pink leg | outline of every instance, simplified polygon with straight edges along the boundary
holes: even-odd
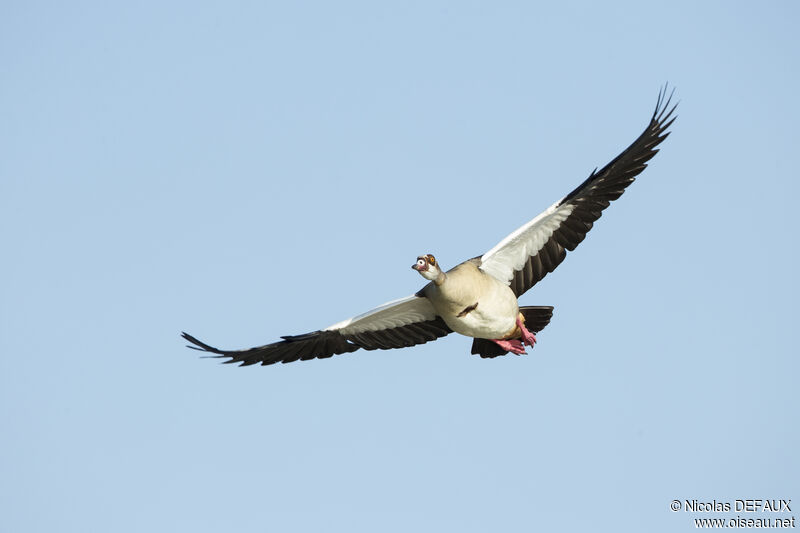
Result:
[[[527,344],[532,347],[534,346],[537,341],[535,336],[531,331],[527,330],[521,321],[518,316],[516,323],[519,328],[521,332],[522,340],[523,344]]]
[[[526,354],[524,346],[520,341],[516,339],[506,340],[492,339],[492,341],[499,345],[499,346],[505,350],[518,355]]]

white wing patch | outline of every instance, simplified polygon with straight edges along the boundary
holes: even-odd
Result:
[[[529,258],[536,255],[559,227],[567,219],[574,209],[574,205],[568,204],[558,205],[561,202],[557,202],[532,220],[509,235],[493,248],[482,256],[480,269],[499,280],[508,283],[512,280],[515,271],[521,270]]]
[[[431,303],[427,298],[412,295],[407,297],[388,302],[372,310],[325,328],[324,331],[338,330],[343,334],[355,334],[367,331],[379,331],[435,319],[437,315]]]

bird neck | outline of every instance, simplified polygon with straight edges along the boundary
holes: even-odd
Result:
[[[437,277],[433,279],[434,282],[436,286],[441,286],[445,281],[447,277],[447,276],[445,272],[440,270],[440,271]]]

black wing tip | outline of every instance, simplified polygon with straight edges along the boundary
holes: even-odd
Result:
[[[236,362],[241,362],[243,366],[245,362],[236,359],[234,355],[230,353],[211,346],[205,343],[185,332],[181,332],[181,338],[193,344],[186,345],[187,348],[205,353],[210,353],[215,355],[205,355],[200,357],[203,358],[218,359],[228,357],[232,359],[220,362],[223,364],[230,364]]]
[[[187,348],[214,355],[205,355],[201,358],[230,358],[220,362],[224,364],[238,363],[238,366],[249,366],[259,364],[263,366],[317,358],[321,359],[330,357],[337,354],[348,353],[358,350],[361,346],[349,342],[337,332],[320,330],[300,335],[283,336],[281,341],[266,345],[243,350],[221,350],[205,343],[185,332],[181,333],[182,338],[190,343]]]
[[[185,346],[189,348],[200,351],[215,353],[222,353],[217,349],[204,343],[198,339],[189,334],[185,332],[181,332],[181,337],[192,344]]]
[[[659,125],[659,129],[663,131],[677,118],[677,115],[667,122],[678,106],[680,101],[676,102],[670,107],[676,89],[675,85],[670,89],[668,81],[659,91],[655,109],[652,116],[651,121]]]
[[[669,88],[669,84],[665,83],[659,91],[656,105],[649,125],[637,141],[601,170],[601,174],[607,170],[621,157],[629,150],[644,138],[649,137],[652,142],[646,146],[649,150],[649,159],[653,157],[658,150],[654,148],[668,137],[670,132],[666,131],[678,117],[673,114],[679,103],[670,106],[676,87]],[[598,177],[598,168],[596,167],[587,178],[560,201],[559,205],[569,202],[577,196],[584,188]]]

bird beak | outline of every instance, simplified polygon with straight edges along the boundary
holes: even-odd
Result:
[[[413,264],[411,268],[419,272],[422,271],[426,271],[427,269],[427,263],[424,267],[420,267],[416,262],[415,264]]]

